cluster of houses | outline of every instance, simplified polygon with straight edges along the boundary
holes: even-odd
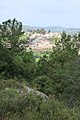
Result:
[[[50,47],[51,49],[52,45],[46,37],[45,38],[39,37],[33,40],[29,43],[29,48],[34,49],[40,49]]]
[[[35,33],[31,35],[30,34],[29,47],[30,48],[33,50],[46,49],[52,49],[54,45],[49,41],[49,39],[55,37],[59,37],[60,38],[61,37],[60,33],[53,33],[49,32],[51,33],[42,34],[38,33]]]
[[[32,33],[31,35],[28,31],[28,35],[29,33],[30,35],[30,39],[34,39],[38,37],[43,37],[41,38],[47,37],[45,38],[49,39],[53,37],[59,37],[60,39],[61,35],[61,34],[57,32],[52,32],[44,34],[38,33],[33,33],[35,34]]]

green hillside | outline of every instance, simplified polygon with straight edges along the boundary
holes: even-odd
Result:
[[[56,41],[55,39],[55,47],[53,47],[52,51],[48,53],[48,57],[46,53],[40,56],[38,53],[35,53],[31,50],[27,52],[24,46],[22,49],[21,45],[24,44],[24,40],[20,41],[20,37],[24,34],[22,26],[22,23],[13,18],[13,20],[9,19],[9,20],[3,22],[0,26],[0,120],[80,120],[80,33],[76,34],[72,37],[70,34],[66,34],[66,32],[63,32],[60,40]],[[35,56],[39,56],[39,58],[37,61]]]

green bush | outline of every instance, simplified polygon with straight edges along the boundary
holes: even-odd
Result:
[[[38,77],[34,79],[32,83],[33,87],[37,89],[37,90],[42,92],[48,95],[53,93],[52,81],[51,78],[50,78],[46,76],[38,76]]]

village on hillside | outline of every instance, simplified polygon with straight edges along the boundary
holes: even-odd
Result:
[[[34,32],[36,33],[31,32],[27,32],[23,34],[26,36],[28,35],[29,36],[28,40],[29,38],[28,43],[27,51],[28,50],[30,49],[35,50],[41,50],[52,49],[54,45],[55,47],[55,44],[49,40],[52,38],[61,38],[61,33],[55,32],[48,32],[50,33],[46,32],[45,34]],[[25,46],[26,46],[26,45],[25,44]]]

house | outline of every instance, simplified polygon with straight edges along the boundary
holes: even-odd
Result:
[[[47,39],[43,39],[39,41],[43,44],[50,44],[48,40]]]

